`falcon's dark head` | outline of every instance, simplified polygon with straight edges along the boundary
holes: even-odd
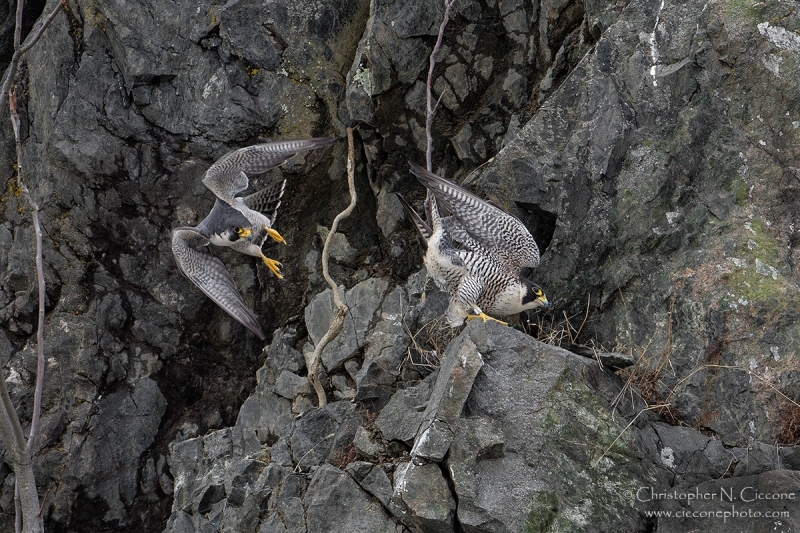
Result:
[[[527,279],[522,278],[521,302],[523,309],[529,310],[527,309],[545,308],[549,307],[549,303],[541,288],[536,284]]]
[[[206,218],[200,224],[212,237],[212,241],[215,245],[222,246],[227,246],[240,239],[248,237],[251,233],[251,224],[247,218],[240,212],[227,204],[217,199],[212,210]]]
[[[233,227],[229,227],[224,229],[217,234],[222,241],[232,243],[237,241],[240,239],[248,237],[252,233],[250,229],[235,226]]]

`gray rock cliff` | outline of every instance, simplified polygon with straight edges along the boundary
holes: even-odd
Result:
[[[800,342],[800,5],[794,0],[767,2],[519,0],[456,0],[438,57],[432,89],[441,100],[434,122],[434,171],[490,199],[525,222],[542,248],[542,264],[528,275],[544,288],[552,308],[510,327],[476,322],[454,331],[439,324],[447,302],[420,271],[422,251],[394,193],[401,192],[417,205],[424,196],[407,163],[424,161],[425,87],[429,58],[444,9],[440,1],[345,0],[152,2],[70,0],[23,62],[19,77],[24,177],[41,207],[47,289],[43,415],[34,463],[47,531],[304,532],[730,531],[731,523],[711,514],[747,509],[734,526],[747,531],[800,531],[800,380],[796,371]],[[323,377],[329,404],[318,408],[303,359],[325,332],[335,308],[321,273],[320,252],[332,219],[348,202],[344,143],[299,157],[252,182],[258,187],[286,178],[288,186],[275,225],[289,245],[269,245],[268,255],[282,262],[286,280],[278,281],[258,260],[216,249],[269,337],[263,345],[180,275],[168,245],[172,227],[200,222],[214,202],[200,180],[217,156],[264,139],[327,135],[343,138],[345,126],[356,126],[356,210],[335,235],[330,273],[345,289],[349,310],[342,335],[323,351]],[[24,425],[30,423],[35,371],[37,295],[30,213],[16,184],[13,138],[6,109],[0,112],[0,353],[0,363]],[[13,530],[13,473],[0,464],[0,531]],[[597,351],[627,354],[636,364],[617,372],[559,346],[592,355]],[[27,3],[25,32],[56,4],[49,0]],[[2,43],[12,42],[13,10],[0,7]]]

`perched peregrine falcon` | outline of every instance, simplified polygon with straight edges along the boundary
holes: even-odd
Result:
[[[538,285],[520,275],[521,267],[538,263],[538,248],[524,225],[518,220],[453,184],[412,163],[412,172],[429,190],[424,204],[429,224],[424,221],[402,197],[397,195],[427,248],[424,258],[426,269],[438,287],[450,294],[450,303],[446,315],[448,323],[453,327],[461,325],[465,319],[479,318],[497,320],[488,315],[507,316],[526,310],[548,306],[548,301]],[[440,198],[453,215],[444,219],[439,212],[437,202]],[[458,250],[453,244],[450,233],[467,248]],[[531,243],[534,250],[519,249]]]
[[[209,243],[219,246],[229,247],[239,252],[261,258],[269,269],[280,279],[280,262],[264,257],[261,247],[268,237],[285,244],[283,237],[272,228],[285,186],[285,180],[245,197],[234,197],[235,194],[246,189],[249,183],[247,175],[264,172],[282,163],[298,152],[329,145],[336,141],[331,138],[314,138],[290,141],[277,141],[248,147],[228,153],[211,166],[202,181],[218,197],[208,216],[195,227],[180,227],[172,230],[172,250],[181,272],[185,275],[219,306],[263,340],[265,337],[254,313],[248,309],[237,289],[232,277],[220,259],[202,250]]]

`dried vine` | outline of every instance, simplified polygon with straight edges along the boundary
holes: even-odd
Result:
[[[327,398],[319,377],[321,366],[321,355],[324,348],[340,334],[344,326],[344,318],[348,311],[344,298],[343,290],[334,282],[329,273],[329,246],[341,220],[347,218],[352,212],[355,207],[357,199],[354,181],[354,145],[352,128],[348,127],[347,132],[348,147],[347,168],[347,175],[350,198],[350,204],[335,217],[324,244],[321,256],[323,277],[331,288],[333,301],[336,308],[336,312],[327,331],[316,345],[311,355],[307,360],[307,364],[309,379],[318,397],[318,405],[321,407],[327,404]]]
[[[29,436],[26,442],[20,421],[7,389],[4,376],[0,374],[0,437],[11,454],[16,483],[15,490],[15,506],[16,510],[15,531],[39,533],[44,531],[35,479],[33,471],[31,454],[39,425],[45,365],[44,353],[45,283],[43,269],[42,244],[42,232],[39,217],[39,207],[34,201],[23,179],[23,163],[20,132],[20,121],[17,108],[16,87],[11,88],[21,60],[25,53],[31,49],[63,7],[65,0],[61,0],[38,28],[30,34],[23,45],[21,38],[24,0],[17,1],[14,41],[14,52],[0,87],[0,109],[5,106],[7,98],[15,141],[17,161],[17,179],[19,188],[29,204],[36,238],[36,263],[39,305],[37,335],[37,372],[34,396],[34,404]]]
[[[430,56],[428,74],[426,84],[426,122],[425,126],[426,140],[426,167],[428,171],[432,172],[432,124],[435,111],[439,104],[444,93],[440,94],[435,104],[432,103],[432,86],[433,74],[436,63],[436,56],[440,49],[444,34],[444,31],[449,20],[450,11],[456,0],[444,0],[444,12],[443,19],[440,25],[436,42]]]

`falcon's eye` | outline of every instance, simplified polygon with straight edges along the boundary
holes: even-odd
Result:
[[[239,227],[235,227],[233,228],[239,238],[246,238],[250,236],[252,230],[248,229]]]
[[[542,295],[543,294],[541,289],[537,289],[535,290],[535,294],[537,297],[541,297]]]

